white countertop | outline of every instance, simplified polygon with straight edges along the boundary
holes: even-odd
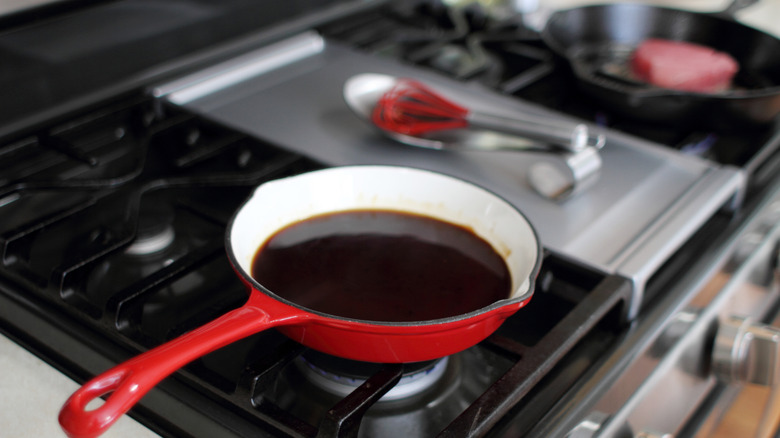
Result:
[[[57,419],[59,410],[66,399],[78,388],[77,384],[47,364],[8,339],[0,335],[0,436],[18,438],[65,437],[58,424]],[[760,3],[736,14],[740,21],[776,36],[780,38],[780,0],[762,0]],[[103,437],[118,438],[128,437],[141,438],[149,438],[158,436],[127,416],[123,416]],[[657,0],[649,3],[668,6],[684,7],[699,11],[710,11],[724,8],[730,0]],[[605,2],[596,0],[540,0],[544,7],[559,8]]]
[[[4,336],[0,336],[0,436],[11,438],[53,438],[66,436],[59,427],[57,419],[60,408],[66,399],[78,388],[78,384]],[[159,436],[127,416],[123,416],[102,436],[106,438],[151,438]]]

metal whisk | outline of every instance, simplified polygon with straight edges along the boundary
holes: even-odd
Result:
[[[605,142],[604,134],[590,134],[587,124],[552,121],[546,117],[528,115],[507,117],[500,115],[470,110],[446,98],[419,81],[411,79],[399,79],[394,86],[380,97],[371,115],[373,123],[383,130],[406,135],[417,136],[436,131],[469,128],[498,131],[552,144],[574,152],[590,147],[600,148]]]

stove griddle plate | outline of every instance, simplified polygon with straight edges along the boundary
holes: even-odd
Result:
[[[163,98],[232,128],[328,165],[378,164],[401,165],[428,169],[455,176],[490,189],[521,209],[537,230],[544,247],[597,269],[635,279],[639,302],[645,281],[667,256],[679,247],[699,225],[733,196],[742,180],[737,171],[617,132],[609,131],[607,143],[600,152],[603,163],[598,182],[574,198],[558,203],[542,197],[530,187],[527,178],[529,167],[536,162],[561,160],[553,154],[510,152],[464,152],[431,150],[407,146],[386,138],[350,111],[341,95],[345,81],[357,73],[376,72],[420,79],[443,90],[456,101],[467,102],[475,109],[503,108],[505,114],[526,112],[554,119],[565,116],[516,99],[491,92],[478,84],[457,82],[427,70],[358,52],[326,40],[319,51],[319,36],[309,33],[296,36],[279,45],[280,51],[257,52],[257,59],[245,59],[246,64],[226,64],[209,71],[217,77],[234,77],[234,72],[249,65],[267,65],[291,47],[315,47],[298,60],[211,90],[196,76],[157,87]]]

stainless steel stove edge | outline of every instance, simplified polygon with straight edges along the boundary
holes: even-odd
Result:
[[[769,330],[775,344],[780,332],[761,323],[774,321],[780,294],[780,268],[777,264],[780,239],[780,189],[779,183],[766,199],[732,232],[713,237],[716,243],[662,298],[643,311],[625,335],[599,365],[551,411],[531,436],[557,436],[575,438],[619,438],[635,436],[674,436],[682,431],[688,436],[706,436],[703,427],[711,427],[714,420],[712,411],[697,412],[697,408],[705,402],[711,404],[726,403],[735,382],[716,373],[716,368],[724,368],[723,360],[712,357],[717,337],[724,338],[731,327],[749,317],[755,330]],[[777,358],[757,355],[764,362],[756,362],[758,366],[769,366],[773,377],[780,369]],[[727,369],[745,365],[726,363]]]
[[[634,319],[639,313],[645,297],[645,287],[650,279],[665,262],[705,223],[719,210],[734,208],[733,204],[738,202],[747,180],[742,170],[728,166],[713,168],[703,173],[702,177],[698,180],[660,216],[640,234],[610,263],[607,270],[630,279],[634,286],[634,293],[628,309],[628,319]]]

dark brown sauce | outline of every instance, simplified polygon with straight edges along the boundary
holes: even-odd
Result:
[[[259,249],[253,261],[252,277],[277,295],[304,307],[337,316],[374,321],[420,321],[444,318],[471,312],[508,297],[510,293],[511,279],[505,262],[488,243],[467,228],[419,215],[379,210],[359,210],[317,216],[288,226],[275,234]]]

